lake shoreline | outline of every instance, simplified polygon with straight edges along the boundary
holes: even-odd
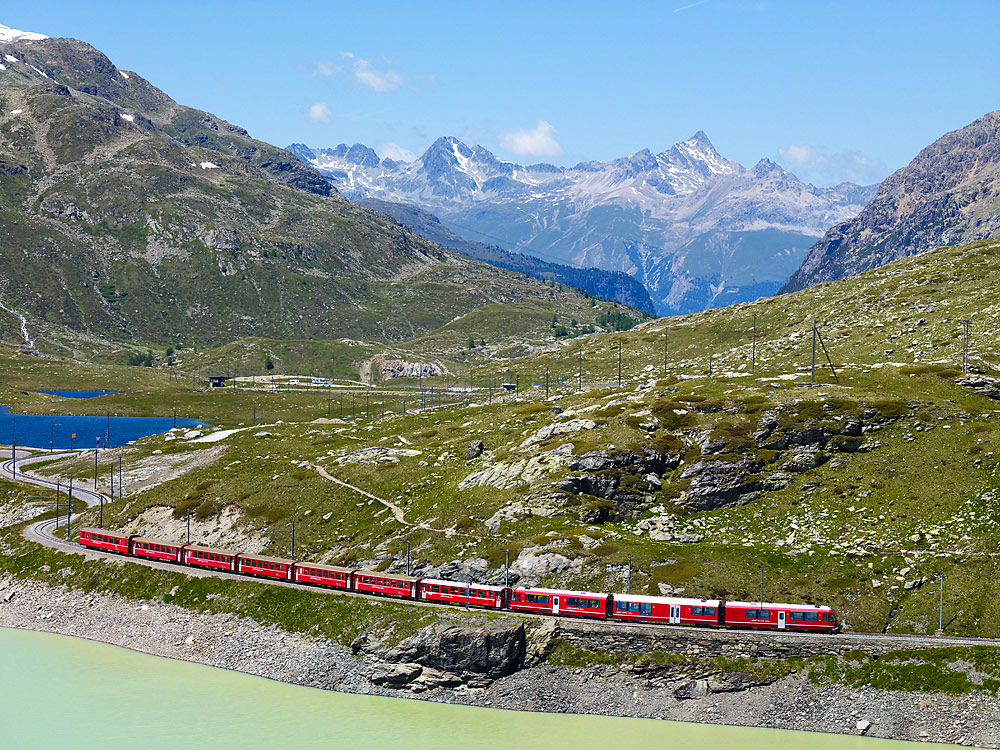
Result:
[[[735,726],[777,728],[917,741],[1000,747],[1000,698],[987,694],[947,696],[813,685],[801,676],[784,677],[771,685],[683,700],[674,696],[674,684],[658,684],[613,666],[574,668],[544,664],[514,673],[485,688],[434,688],[416,695],[410,690],[376,686],[367,678],[373,663],[337,643],[284,631],[230,614],[203,614],[155,601],[139,602],[114,595],[87,593],[7,576],[0,579],[0,626],[85,638],[147,654],[228,669],[292,684],[350,693],[407,698],[502,709],[660,719]]]

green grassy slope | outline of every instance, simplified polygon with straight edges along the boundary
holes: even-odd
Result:
[[[1000,523],[996,456],[1000,447],[1000,404],[960,381],[961,319],[974,320],[970,364],[990,375],[999,320],[994,261],[1000,242],[934,251],[845,281],[723,310],[648,322],[622,335],[594,335],[540,346],[526,356],[474,363],[466,371],[478,387],[469,403],[436,412],[355,421],[346,425],[309,424],[326,406],[323,394],[216,393],[192,395],[186,406],[226,427],[247,423],[248,405],[268,399],[269,421],[287,423],[238,433],[212,446],[154,437],[125,452],[132,467],[152,466],[166,455],[219,451],[211,460],[131,497],[111,512],[113,525],[133,524],[148,507],[165,506],[178,518],[189,509],[210,530],[225,506],[239,508],[238,529],[284,555],[293,518],[300,557],[400,568],[407,540],[416,563],[439,566],[459,561],[482,577],[497,576],[507,551],[523,576],[550,584],[621,592],[631,555],[633,591],[751,599],[759,596],[760,564],[764,565],[766,598],[832,603],[854,630],[931,633],[937,626],[937,574],[944,571],[946,633],[1000,635],[995,590]],[[819,368],[816,388],[808,388],[812,319],[816,318],[840,378]],[[120,398],[119,407],[148,410],[179,395],[153,381]],[[409,525],[399,523],[375,501],[320,477],[313,466],[402,507]],[[348,456],[362,447],[405,451],[381,463],[358,462]],[[726,493],[705,491],[705,466],[734,481]],[[520,381],[519,394],[485,391],[491,375]],[[475,439],[485,442],[487,455],[465,462],[465,448]],[[756,370],[751,373],[752,323],[757,315]],[[503,480],[468,486],[475,472]],[[622,353],[622,384],[618,385],[619,339]],[[584,388],[577,387],[582,350]],[[601,459],[588,469],[585,454]]]

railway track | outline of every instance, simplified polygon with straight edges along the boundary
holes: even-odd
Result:
[[[727,634],[752,640],[769,639],[854,643],[886,643],[902,647],[1000,646],[1000,638],[870,633],[852,631],[833,634],[787,631],[757,631],[725,630]],[[120,555],[82,547],[78,544],[54,535],[58,519],[46,519],[29,525],[24,530],[24,538],[45,546],[94,558],[123,559]],[[67,487],[60,481],[23,473],[21,467],[43,460],[77,455],[78,451],[66,451],[59,453],[35,455],[17,459],[17,474],[13,472],[15,462],[11,458],[0,463],[0,476],[18,482],[47,489]],[[689,633],[693,639],[714,631],[703,628],[668,624],[616,622],[610,626],[606,623],[573,618],[561,618],[573,626],[600,630],[612,627],[616,633],[625,630],[649,632]],[[210,577],[246,581],[247,576],[223,571],[194,568],[173,563],[139,558],[129,558],[129,562],[163,570],[181,571],[192,577]],[[102,502],[111,502],[110,498],[95,490],[82,487],[74,487],[73,496],[82,500],[91,508]],[[372,602],[374,597],[356,592],[318,588],[309,588],[314,592],[327,595],[346,596]],[[454,605],[431,602],[390,599],[407,605],[454,611]],[[302,584],[268,579],[254,579],[256,583],[302,590]],[[505,614],[516,617],[547,620],[551,615],[504,610]]]

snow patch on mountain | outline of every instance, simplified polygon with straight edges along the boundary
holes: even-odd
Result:
[[[441,137],[412,162],[380,157],[363,143],[321,150],[294,143],[287,150],[321,171],[349,199],[369,198],[414,205],[439,217],[449,228],[471,240],[497,242],[507,249],[579,267],[591,266],[631,274],[646,286],[661,313],[680,313],[772,293],[794,272],[806,251],[828,228],[859,213],[876,189],[847,184],[821,189],[804,183],[766,158],[750,169],[720,155],[702,131],[656,155],[648,149],[611,161],[586,161],[567,168],[543,163],[525,166],[501,159],[482,146],[470,146],[453,137]]]
[[[20,41],[34,41],[47,39],[47,36],[39,33],[22,31],[0,24],[0,44],[5,44]]]

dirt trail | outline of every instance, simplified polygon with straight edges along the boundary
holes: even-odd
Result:
[[[432,527],[424,523],[414,523],[406,520],[403,509],[391,502],[333,476],[326,471],[323,467],[309,463],[309,467],[316,471],[321,477],[351,490],[380,503],[391,511],[396,520],[402,524],[414,528],[419,528],[444,534],[448,536],[471,536],[451,529],[440,529]]]

